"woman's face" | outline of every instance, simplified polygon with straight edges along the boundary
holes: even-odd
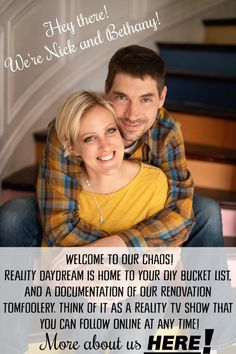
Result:
[[[124,155],[124,145],[113,115],[112,112],[105,108],[100,106],[96,106],[91,109],[81,118],[79,135],[77,141],[75,152],[80,155],[85,164],[86,169],[89,176],[93,173],[104,175],[111,175],[117,173],[121,167]]]

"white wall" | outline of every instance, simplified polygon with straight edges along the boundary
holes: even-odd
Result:
[[[135,43],[148,46],[156,50],[155,42],[159,40],[166,41],[199,42],[203,40],[203,30],[201,19],[209,18],[230,17],[236,16],[236,2],[229,0],[201,0],[195,1],[181,0],[51,0],[0,0],[0,50],[1,54],[0,73],[0,176],[4,177],[24,166],[34,164],[34,144],[32,136],[32,132],[46,128],[49,121],[55,116],[57,108],[62,98],[72,91],[80,89],[91,89],[102,92],[107,69],[107,64],[112,54],[120,47]],[[76,15],[82,14],[86,16],[103,11],[105,4],[108,16],[103,20],[82,28],[76,27],[74,36],[68,33],[60,34],[56,33],[51,39],[47,37],[42,23],[50,21],[55,24],[56,16],[60,23],[75,22]],[[112,23],[118,28],[127,21],[132,24],[155,17],[155,10],[159,13],[160,25],[157,31],[150,29],[109,42],[105,36],[105,28]],[[96,35],[97,30],[101,30],[101,36],[104,40],[103,44],[49,61],[45,59],[47,52],[44,48],[45,44],[51,49],[54,41],[63,48],[69,38],[78,47],[80,42]],[[41,55],[44,59],[43,63],[13,72],[9,69],[4,68],[4,58],[9,57],[13,58],[18,54],[28,59],[28,52],[32,56]]]

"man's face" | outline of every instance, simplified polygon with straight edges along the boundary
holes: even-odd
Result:
[[[149,76],[147,76],[143,79],[133,77],[127,74],[120,73],[115,76],[111,90],[106,93],[109,100],[113,103],[117,117],[117,123],[121,131],[121,133],[125,141],[125,145],[127,146],[138,140],[153,124],[156,118],[158,110],[163,106],[166,94],[166,88],[165,86],[160,97],[159,95],[156,81]]]

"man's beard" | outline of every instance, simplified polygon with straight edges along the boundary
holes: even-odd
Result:
[[[133,142],[135,142],[141,138],[144,134],[145,133],[141,133],[133,134],[132,135],[128,133],[125,133],[121,132],[121,134],[122,138],[126,141]]]
[[[134,142],[138,140],[145,134],[146,130],[146,120],[140,119],[134,120],[136,121],[131,121],[127,118],[121,118],[117,121],[122,123],[121,124],[119,127],[120,132],[123,139],[127,141]],[[133,125],[140,124],[140,127],[141,131],[135,132],[135,130],[132,134],[132,132],[127,132],[124,127],[123,124],[123,123],[127,123],[131,125],[131,126]],[[119,126],[119,123],[118,124]]]

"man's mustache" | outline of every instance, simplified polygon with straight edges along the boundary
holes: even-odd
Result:
[[[119,118],[119,119],[122,123],[126,123],[130,125],[133,125],[142,124],[146,122],[144,119],[140,119],[140,118],[135,120],[131,120],[128,118]]]

